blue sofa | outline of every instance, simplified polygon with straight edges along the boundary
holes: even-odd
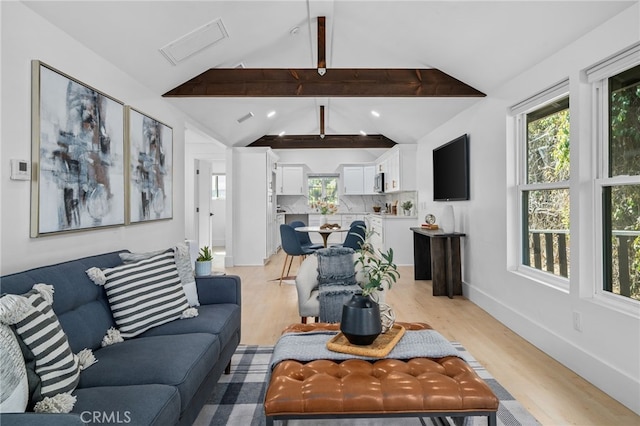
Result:
[[[75,354],[85,348],[92,349],[98,362],[81,372],[78,387],[73,393],[78,399],[70,414],[47,414],[33,413],[1,414],[0,419],[2,425],[34,425],[117,424],[156,425],[192,424],[223,372],[227,371],[241,336],[241,285],[239,277],[230,275],[197,277],[196,282],[200,304],[198,317],[173,321],[151,329],[136,337],[110,346],[100,347],[107,330],[115,325],[103,287],[95,285],[84,272],[91,267],[107,268],[122,265],[118,252],[110,252],[0,277],[0,293],[23,294],[30,290],[35,283],[43,283],[55,286],[53,308],[68,338],[72,350]]]

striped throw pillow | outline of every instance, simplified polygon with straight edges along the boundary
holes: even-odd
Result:
[[[14,320],[6,322],[13,324],[16,333],[33,355],[35,359],[35,372],[41,383],[32,396],[33,401],[39,401],[46,397],[51,397],[60,393],[71,393],[76,387],[79,380],[80,368],[77,356],[72,353],[68,340],[51,306],[52,301],[53,287],[49,285],[36,284],[33,289],[21,296],[13,295],[4,295],[2,303],[3,307],[11,306],[14,312]]]
[[[163,253],[136,262],[102,270],[104,277],[104,285],[112,313],[121,335],[125,339],[134,337],[153,327],[181,318],[183,314],[189,307],[176,265],[173,250],[169,250]]]

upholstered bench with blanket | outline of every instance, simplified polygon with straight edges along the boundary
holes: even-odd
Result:
[[[12,338],[12,328],[25,356],[29,395],[25,413],[15,413],[3,402],[0,418],[1,425],[57,425],[122,423],[140,425],[192,424],[221,375],[229,367],[231,358],[240,341],[241,307],[240,277],[227,275],[191,278],[191,289],[183,282],[184,270],[177,273],[177,248],[137,257],[125,251],[106,253],[0,277],[0,318],[4,332],[1,336]],[[46,357],[58,356],[69,361],[65,368],[53,374],[47,370]],[[18,402],[23,391],[17,390],[9,397],[8,402]],[[51,323],[46,328],[32,319],[33,315]],[[2,363],[8,362],[3,341]],[[49,338],[49,331],[57,328],[56,338]],[[38,347],[46,339],[52,348]],[[157,294],[148,289],[154,286],[159,289]],[[51,413],[70,410],[68,414]],[[40,412],[31,412],[35,405]]]
[[[327,341],[338,332],[339,324],[314,324],[296,324],[287,328],[276,345],[270,364],[270,375],[264,405],[268,426],[276,420],[299,419],[310,419],[398,417],[456,417],[479,416],[487,417],[489,426],[495,426],[499,401],[488,386],[463,359],[459,358],[454,347],[425,323],[401,323],[407,330],[403,338],[386,358],[372,359],[328,351],[325,347]]]

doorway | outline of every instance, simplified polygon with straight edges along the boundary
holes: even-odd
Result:
[[[198,224],[198,239],[200,247],[207,245],[211,247],[213,252],[213,269],[224,269],[226,253],[226,220],[227,196],[226,175],[224,171],[224,161],[208,160],[196,160],[196,178],[198,198],[197,208]]]

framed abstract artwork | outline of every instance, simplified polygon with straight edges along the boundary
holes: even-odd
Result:
[[[128,214],[127,223],[133,223],[172,218],[173,207],[172,203],[173,139],[173,129],[167,125],[136,110],[131,107],[126,107],[127,112],[128,166],[129,183],[128,188]]]
[[[63,232],[78,231],[125,224],[124,113],[124,104],[81,82],[35,59],[32,63],[32,176],[31,237],[38,237]]]

